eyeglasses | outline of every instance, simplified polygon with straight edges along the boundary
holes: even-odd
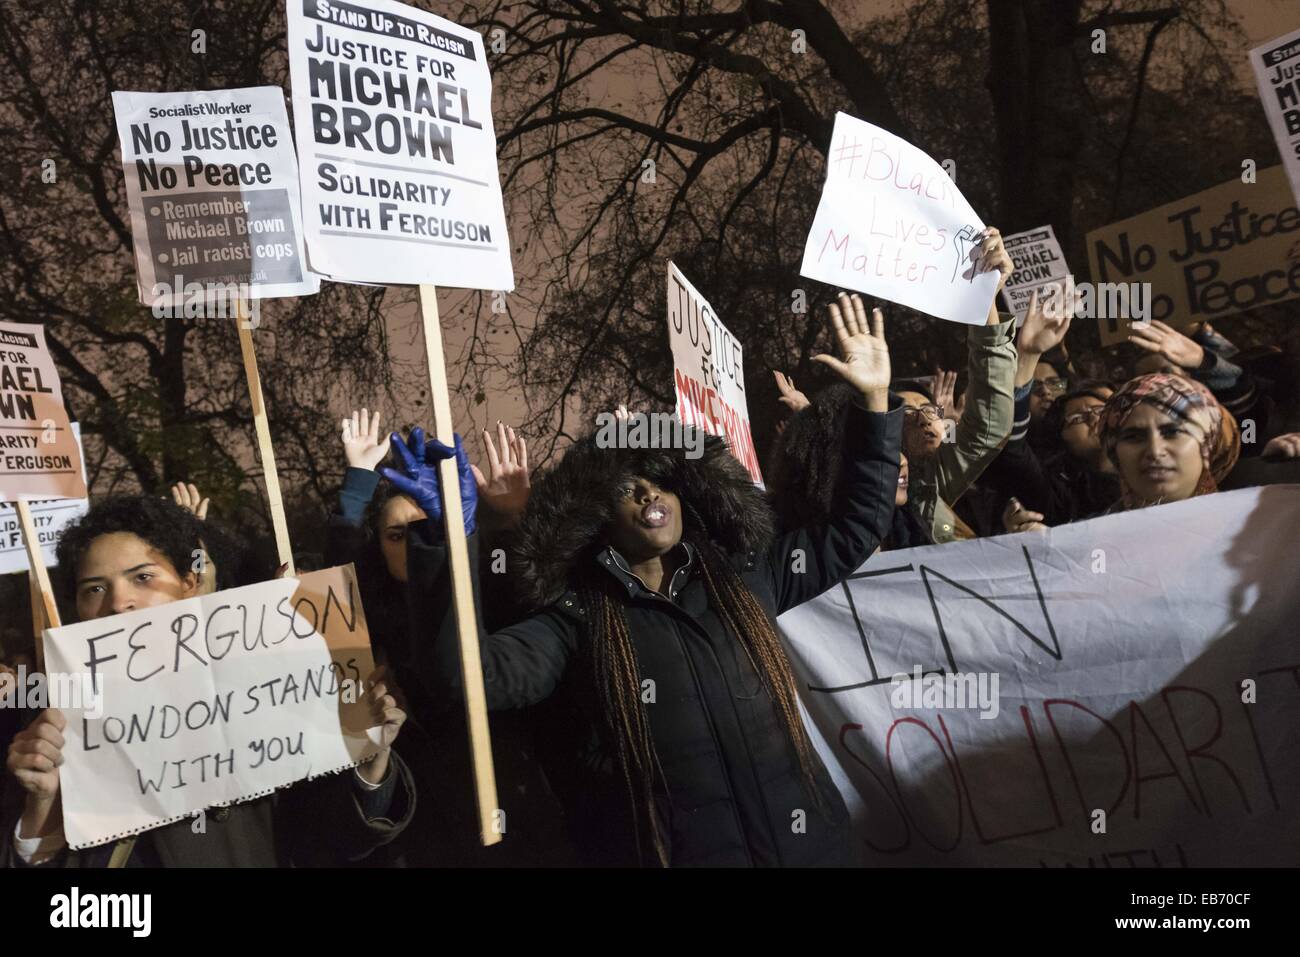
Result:
[[[1091,426],[1099,420],[1104,409],[1104,406],[1098,405],[1089,408],[1081,412],[1075,413],[1064,417],[1062,421],[1062,428],[1066,428],[1078,424],[1087,424]]]
[[[1035,380],[1032,391],[1037,394],[1044,395],[1058,396],[1062,394],[1067,390],[1068,384],[1068,379],[1061,377],[1053,377],[1040,380]]]
[[[904,411],[905,416],[920,416],[929,421],[937,421],[943,417],[943,406],[931,403],[927,403],[917,407],[906,407]]]

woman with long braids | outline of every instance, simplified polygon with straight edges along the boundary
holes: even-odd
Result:
[[[845,806],[801,726],[792,670],[776,635],[773,617],[831,588],[859,567],[889,528],[898,476],[902,423],[901,403],[889,394],[890,366],[879,309],[869,326],[861,298],[842,295],[829,314],[842,359],[817,356],[858,391],[845,469],[843,508],[824,523],[772,536],[773,517],[761,493],[719,439],[706,436],[701,456],[689,457],[683,449],[608,448],[592,434],[574,444],[558,465],[536,483],[507,570],[534,614],[480,642],[488,706],[496,711],[547,702],[546,765],[582,859],[591,864],[770,866],[848,864],[852,859]],[[462,452],[417,437],[400,451],[406,473],[388,473],[431,518],[410,526],[408,591],[430,692],[454,701],[461,677],[444,549],[441,543],[436,461],[458,455],[467,534],[474,548],[473,482]]]

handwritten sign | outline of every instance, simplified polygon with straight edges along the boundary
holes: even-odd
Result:
[[[43,326],[0,322],[0,495],[11,501],[23,496],[31,498],[83,498],[87,495],[80,449],[65,410],[58,373],[47,346]]]
[[[817,211],[805,245],[801,276],[888,299],[950,321],[979,325],[985,323],[997,289],[997,273],[973,274],[970,256],[974,238],[985,226],[942,167],[922,151],[888,131],[838,112],[827,157],[827,176]]]
[[[674,380],[677,400],[676,413],[683,424],[697,426],[709,433],[725,437],[733,456],[745,466],[756,484],[762,485],[762,476],[752,438],[745,388],[742,345],[720,320],[710,305],[672,262],[668,263],[667,298],[669,338],[674,361]]]
[[[113,92],[113,102],[121,148],[141,302],[166,308],[170,316],[201,316],[204,303],[313,294],[319,291],[319,278],[306,271],[296,161],[282,92],[279,87],[165,93]]]
[[[1300,214],[1281,165],[1260,171],[1256,182],[1247,184],[1237,179],[1088,233],[1086,240],[1093,283],[1143,282],[1151,284],[1150,317],[1180,327],[1204,320],[1215,320],[1300,296]],[[1129,322],[1112,314],[1099,325],[1103,345],[1126,341]]]
[[[491,104],[491,78],[481,36],[443,18],[391,0],[287,0],[289,53],[295,119],[302,156],[302,195],[308,227],[308,253],[312,268],[336,279],[380,284],[403,283],[500,290],[514,289],[511,253],[498,174]]]
[[[379,728],[371,728],[362,685],[374,666],[354,571],[350,565],[239,588],[45,631],[46,664],[51,675],[93,683],[101,695],[98,708],[69,709],[61,777],[65,835],[74,850],[164,825],[214,804],[248,800],[310,776],[353,766],[376,754]]]
[[[1294,641],[1300,595],[1282,570],[1294,567],[1294,530],[1300,522],[1300,486],[1273,486],[1206,496],[1051,529],[878,554],[845,584],[783,615],[778,622],[792,657],[811,735],[849,805],[861,862],[876,865],[1143,867],[1300,865],[1295,823],[1300,817],[1300,657]]]

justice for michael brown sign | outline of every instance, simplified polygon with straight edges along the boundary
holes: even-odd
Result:
[[[64,406],[58,374],[41,325],[0,323],[0,498],[11,501],[21,498],[83,498],[87,495],[80,449]]]
[[[946,320],[977,325],[985,324],[999,284],[997,272],[975,274],[970,252],[984,224],[941,166],[921,150],[884,129],[842,113],[837,113],[827,160],[826,181],[805,248],[800,275],[896,302]]]
[[[1286,169],[1294,198],[1300,202],[1300,28],[1288,34],[1276,38],[1250,51],[1250,60],[1254,69],[1262,102]]]
[[[129,204],[141,302],[177,311],[205,302],[309,295],[319,291],[319,278],[306,271],[295,156],[282,91],[276,86],[241,89],[163,93],[113,92],[113,99]]]
[[[48,568],[57,564],[56,545],[59,537],[68,525],[86,514],[89,507],[88,497],[30,500],[28,504],[43,562]],[[30,564],[16,507],[7,503],[0,503],[0,575],[29,571]],[[81,445],[79,423],[71,422],[71,429],[82,459],[82,477],[85,481],[84,450]]]
[[[301,184],[310,268],[336,280],[383,284],[422,284],[496,290],[513,290],[514,280],[496,157],[496,141],[491,112],[491,81],[482,37],[447,20],[390,0],[346,3],[329,0],[287,0],[288,42],[295,122],[302,159]]]
[[[1052,226],[1046,226],[1004,237],[1004,248],[1013,261],[1014,270],[1004,285],[1001,294],[1008,307],[1015,315],[1018,326],[1023,323],[1034,291],[1040,291],[1040,300],[1044,297],[1044,287],[1062,284],[1070,273]]]

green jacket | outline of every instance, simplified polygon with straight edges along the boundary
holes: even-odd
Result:
[[[934,455],[920,462],[909,462],[909,495],[919,516],[937,544],[954,541],[958,522],[951,506],[975,482],[1005,443],[1013,425],[1013,396],[1017,357],[1014,341],[1015,323],[1011,314],[999,314],[1003,321],[994,326],[970,326],[968,333],[968,384],[964,409],[952,441],[944,441]]]

